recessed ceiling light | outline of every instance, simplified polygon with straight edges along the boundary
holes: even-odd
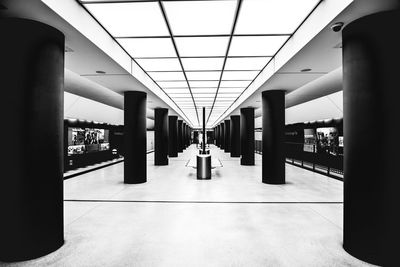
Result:
[[[307,68],[303,69],[302,68],[301,72],[308,72],[312,70],[313,69]]]
[[[106,72],[101,70],[97,70],[96,73],[99,74],[106,74]]]

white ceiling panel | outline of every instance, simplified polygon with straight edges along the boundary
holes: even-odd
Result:
[[[259,72],[260,71],[224,71],[222,78],[222,80],[247,80],[252,81],[256,76]]]
[[[177,48],[181,57],[191,57],[208,56],[206,57],[215,56],[225,56],[228,44],[229,37],[176,37],[175,41],[177,45]]]
[[[218,81],[189,81],[190,87],[193,88],[202,88],[217,87],[218,85]]]
[[[188,85],[186,81],[170,81],[160,82],[160,81],[156,83],[163,88],[188,88]]]
[[[185,81],[185,76],[184,78],[183,72],[148,72],[149,75],[156,81],[177,81],[182,80],[180,81]]]
[[[241,87],[239,88],[219,88],[218,94],[219,92],[219,94],[232,93],[238,93],[238,94],[242,93],[245,89],[245,87]]]
[[[235,30],[235,34],[292,34],[317,4],[318,4],[319,0],[280,0],[275,1],[265,0],[244,0],[242,4],[237,24]]]
[[[265,67],[271,58],[272,57],[241,57],[239,58],[227,58],[226,64],[225,66],[225,70],[260,70]]]
[[[166,25],[161,11],[157,2],[139,2],[135,3],[99,3],[87,4],[85,6],[111,35],[115,37],[150,36],[169,36],[168,29]]]
[[[198,70],[222,70],[223,63],[224,59],[223,57],[219,57],[217,58],[182,58],[182,61],[185,71]]]
[[[189,81],[196,80],[194,81],[203,80],[216,80],[218,81],[220,79],[221,73],[220,71],[201,71],[197,72],[186,72],[187,77]]]
[[[136,59],[136,62],[146,71],[181,71],[182,69],[180,64],[178,58],[168,58],[154,59],[149,58],[145,59]]]
[[[230,34],[233,24],[237,1],[229,0],[231,1],[169,1],[163,2],[172,31],[174,35],[194,35],[217,34]]]
[[[217,90],[217,88],[193,88],[191,89],[193,94],[207,94],[212,93],[210,94],[215,94]]]
[[[250,83],[250,81],[221,81],[221,83],[220,87],[247,87]]]
[[[142,57],[175,57],[177,56],[175,52],[173,44],[170,38],[117,38],[117,40],[126,50],[133,58]]]
[[[275,54],[288,38],[288,36],[233,36],[231,46],[229,52],[229,56],[272,56]]]

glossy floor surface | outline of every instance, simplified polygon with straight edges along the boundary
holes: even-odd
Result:
[[[195,168],[184,166],[196,155],[197,149],[192,145],[176,158],[170,158],[168,166],[154,166],[153,154],[148,154],[148,183],[133,185],[123,185],[123,163],[118,164],[85,174],[65,181],[65,245],[57,251],[49,255],[35,260],[7,265],[12,266],[365,266],[371,266],[347,254],[342,248],[342,220],[343,182],[290,165],[286,165],[287,185],[269,185],[261,183],[261,156],[256,155],[256,166],[241,166],[238,158],[232,158],[217,147],[212,147],[212,156],[218,158],[223,166],[212,170],[212,180],[197,180]]]

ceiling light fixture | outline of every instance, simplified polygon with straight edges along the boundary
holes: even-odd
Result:
[[[309,68],[306,68],[299,71],[303,72],[309,72],[313,69]]]
[[[106,74],[106,72],[101,70],[97,70],[96,73],[99,74]]]

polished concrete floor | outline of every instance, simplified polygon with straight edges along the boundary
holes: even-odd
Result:
[[[233,158],[216,147],[212,147],[212,156],[220,159],[223,166],[213,170],[213,180],[196,180],[196,169],[184,166],[198,151],[192,146],[175,158],[171,158],[168,166],[153,166],[153,154],[148,154],[148,183],[133,185],[123,185],[123,163],[118,164],[66,180],[65,185],[65,245],[57,251],[47,256],[31,261],[6,265],[14,266],[203,266],[371,266],[349,255],[342,248],[343,182],[290,165],[286,165],[287,185],[268,185],[261,183],[261,156],[256,154],[256,166],[240,166],[239,158]]]

